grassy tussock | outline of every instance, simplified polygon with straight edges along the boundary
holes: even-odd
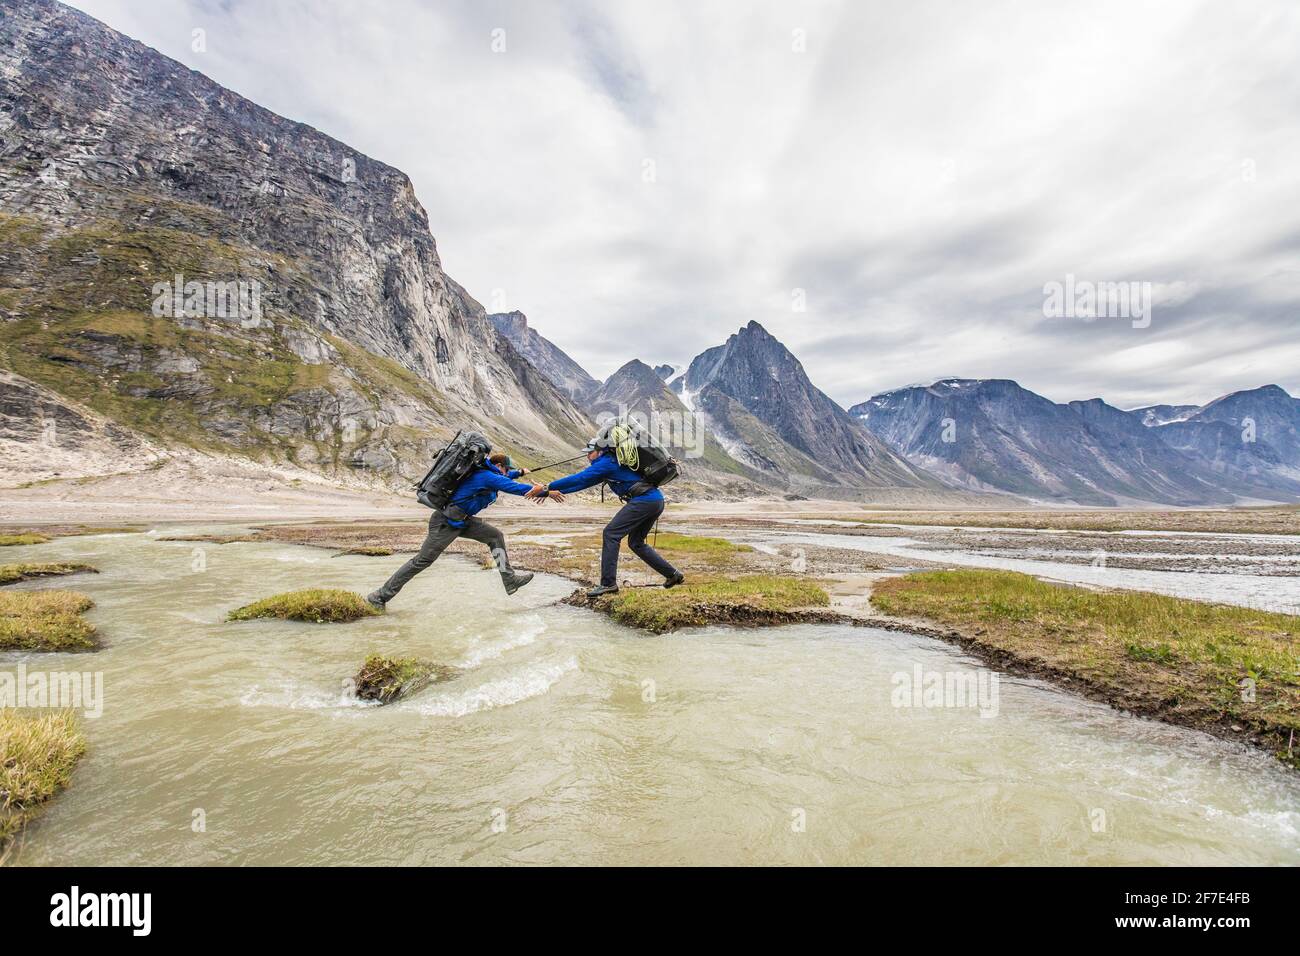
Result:
[[[46,543],[51,539],[45,535],[34,533],[19,533],[17,534],[0,534],[0,547],[32,545]]]
[[[656,588],[632,588],[597,600],[620,623],[660,633],[684,627],[736,620],[757,614],[786,612],[813,607],[825,607],[830,603],[828,594],[815,583],[804,578],[763,575],[752,575],[734,578],[721,578],[690,582],[672,589]]]
[[[86,743],[75,716],[71,710],[36,716],[23,715],[14,709],[0,709],[0,861],[11,846],[13,838],[43,807],[56,794],[68,785],[74,767],[85,751]]]
[[[979,641],[1118,690],[1137,699],[1201,716],[1205,722],[1234,721],[1274,733],[1281,740],[1300,727],[1300,676],[1295,663],[1300,644],[1300,617],[1192,601],[1135,591],[1100,592],[1046,583],[1030,576],[1006,571],[963,570],[915,573],[877,583],[871,602],[886,613],[931,619],[977,637]]]
[[[98,574],[98,569],[88,564],[80,563],[20,563],[18,564],[0,565],[0,585],[5,585],[40,577],[66,575],[85,572]]]
[[[709,555],[731,554],[741,552],[750,552],[754,549],[747,545],[736,544],[723,538],[667,532],[662,532],[648,539],[656,549],[670,552]]]
[[[380,655],[369,655],[355,679],[357,696],[362,699],[378,701],[385,704],[423,688],[429,684],[450,679],[456,672],[454,668],[444,665],[427,662],[414,658],[387,658]]]
[[[93,607],[93,601],[82,593],[60,590],[39,590],[35,591],[10,591],[0,593],[0,650],[16,649],[21,650],[62,651],[93,649],[98,646],[95,636],[97,629],[82,617],[83,612]]]
[[[355,555],[364,556],[391,556],[394,552],[391,547],[376,545],[365,545],[345,549],[335,556],[342,556]]]
[[[334,589],[308,589],[272,596],[229,612],[227,619],[231,621],[244,621],[265,618],[272,618],[317,623],[333,623],[348,622],[380,614],[363,597],[353,592]]]

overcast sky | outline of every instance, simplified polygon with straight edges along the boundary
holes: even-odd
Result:
[[[448,272],[491,310],[516,309],[598,378],[632,358],[681,364],[754,318],[789,346],[819,386],[845,406],[892,387],[949,376],[1010,377],[1058,402],[1099,396],[1121,406],[1205,401],[1231,390],[1275,382],[1300,397],[1300,4],[1293,0],[1212,2],[773,2],[333,0],[78,0],[74,5],[280,114],[307,123],[412,176]],[[1121,319],[1044,318],[1044,284],[1070,274],[1083,281],[1150,281],[1155,299],[1149,328]],[[194,29],[206,30],[206,52],[192,50]]]

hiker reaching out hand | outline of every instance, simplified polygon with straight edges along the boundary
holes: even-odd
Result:
[[[475,461],[467,475],[460,479],[449,495],[450,502],[430,518],[428,536],[417,554],[400,567],[382,587],[367,596],[367,603],[381,611],[413,577],[433,564],[450,543],[461,537],[481,542],[489,548],[507,594],[514,594],[533,578],[532,572],[517,572],[511,567],[503,533],[484,521],[477,515],[497,500],[498,492],[529,498],[547,492],[543,485],[515,481],[527,470],[513,468],[508,456],[503,453],[494,453]],[[477,436],[483,447],[487,446],[485,437]]]
[[[535,488],[524,496],[539,499],[547,494],[553,498],[560,491],[577,491],[605,483],[624,501],[624,505],[604,529],[602,537],[601,570],[600,585],[586,592],[592,598],[618,591],[617,564],[621,543],[626,537],[630,549],[651,568],[664,576],[664,588],[672,588],[684,583],[684,576],[647,543],[646,539],[665,507],[665,499],[659,488],[631,469],[620,464],[615,448],[598,435],[586,447],[589,466],[580,472],[558,479],[539,489]]]

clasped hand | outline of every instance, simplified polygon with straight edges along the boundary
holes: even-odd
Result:
[[[565,501],[565,495],[558,491],[549,490],[543,485],[534,484],[529,492],[525,493],[525,499],[533,500],[539,503],[549,498],[557,503]]]

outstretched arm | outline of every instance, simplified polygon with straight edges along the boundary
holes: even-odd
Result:
[[[505,476],[498,473],[488,473],[484,483],[491,489],[496,491],[519,496],[523,496],[542,486],[516,482]]]
[[[549,483],[548,490],[570,493],[592,487],[602,483],[617,469],[617,461],[610,455],[603,455],[581,471],[561,478]]]

